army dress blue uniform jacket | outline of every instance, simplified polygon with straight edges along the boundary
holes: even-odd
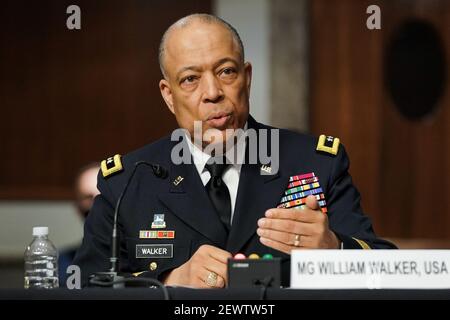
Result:
[[[121,171],[105,178],[100,172],[98,179],[98,188],[101,193],[96,199],[85,224],[83,242],[73,262],[81,268],[82,284],[86,285],[90,274],[110,270],[111,238],[115,204],[137,161],[145,161],[163,166],[168,169],[168,177],[164,179],[155,176],[148,166],[139,166],[122,202],[118,220],[120,235],[120,271],[128,273],[136,273],[142,276],[160,279],[167,272],[187,262],[200,246],[206,244],[221,248],[233,254],[240,253],[262,255],[268,253],[282,258],[282,285],[289,286],[290,256],[262,245],[256,232],[258,219],[264,216],[266,210],[277,206],[287,187],[290,176],[312,172],[319,178],[327,203],[330,228],[342,242],[344,249],[395,248],[393,244],[376,237],[369,218],[362,213],[359,193],[353,184],[348,172],[349,161],[344,148],[340,147],[336,155],[316,151],[317,138],[280,129],[279,170],[275,175],[261,175],[261,164],[242,164],[236,202],[231,231],[228,233],[214,210],[194,164],[174,165],[171,160],[171,151],[177,142],[167,137],[146,146],[123,157]],[[173,238],[163,239],[140,238],[140,231],[174,231]],[[151,229],[155,214],[164,214],[165,229]],[[249,117],[248,128],[259,129],[271,129]],[[141,248],[155,248],[153,251],[142,252]]]

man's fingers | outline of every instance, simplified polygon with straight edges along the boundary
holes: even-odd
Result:
[[[290,246],[285,244],[268,238],[260,237],[260,242],[264,245],[266,246],[285,253],[288,254],[290,254],[291,250],[294,248]]]
[[[261,237],[276,241],[282,243],[283,243],[289,246],[306,246],[309,242],[309,236],[307,236],[299,234],[295,234],[284,232],[277,231],[268,229],[264,229],[258,228],[257,230],[257,234]]]
[[[296,235],[291,233],[276,231],[268,229],[257,228],[257,232],[258,236],[265,238],[271,239],[288,245],[294,245]]]
[[[209,259],[204,262],[204,267],[209,270],[214,272],[220,276],[226,281],[227,279],[227,264],[222,263],[214,259]]]
[[[226,264],[228,258],[232,257],[231,253],[228,252],[219,248],[209,245],[203,245],[197,250],[200,251],[200,250],[204,253],[209,257],[211,257],[216,260],[224,264]]]
[[[290,220],[282,219],[263,218],[258,220],[258,226],[263,229],[269,229],[277,231],[286,232],[294,234],[312,235],[314,232],[314,225],[310,223],[299,222]]]
[[[211,288],[224,288],[226,284],[226,280],[217,272],[206,267],[205,268],[201,268],[199,271],[199,278],[202,283],[202,287]]]
[[[283,232],[266,229],[257,228],[257,233],[260,237],[279,242],[292,247],[312,247],[314,243],[313,244],[314,237],[306,235],[298,234],[294,234]]]
[[[281,219],[292,220],[296,220],[299,218],[300,214],[300,210],[294,209],[279,209],[273,208],[275,209],[270,209],[265,212],[265,217],[270,218]]]
[[[214,248],[218,250],[214,250],[209,252],[210,257],[211,257],[217,261],[225,265],[227,264],[227,260],[232,257],[231,253],[228,252],[217,248]]]
[[[193,283],[196,287],[207,288],[215,287],[222,288],[227,284],[227,258],[232,256],[229,252],[210,245],[201,245],[191,259],[189,267]]]
[[[306,199],[306,203],[307,207],[308,207],[313,210],[317,210],[321,208],[320,207],[317,200],[315,196],[311,195],[309,195]]]
[[[288,220],[292,220],[307,223],[314,223],[319,221],[321,217],[320,217],[319,213],[321,214],[323,213],[316,210],[313,210],[307,207],[303,207],[303,209],[299,209],[300,207],[296,208],[288,209],[280,209],[276,208],[267,210],[265,214],[267,218],[283,219]]]

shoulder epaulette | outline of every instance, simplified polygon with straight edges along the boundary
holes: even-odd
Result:
[[[124,169],[123,168],[121,160],[121,155],[117,154],[115,156],[107,158],[107,159],[102,161],[101,164],[101,169],[103,177],[105,178],[111,175],[122,171]]]
[[[352,237],[353,240],[357,242],[362,249],[371,249],[371,248],[365,241]]]
[[[318,151],[320,151],[334,155],[337,155],[339,148],[340,141],[339,138],[337,138],[330,136],[320,135],[316,149]]]

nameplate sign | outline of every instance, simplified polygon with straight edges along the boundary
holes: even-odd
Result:
[[[293,250],[291,254],[291,288],[302,289],[439,289],[450,288],[450,250]]]

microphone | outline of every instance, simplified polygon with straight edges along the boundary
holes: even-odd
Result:
[[[145,161],[139,161],[134,164],[133,170],[128,179],[123,190],[118,198],[115,208],[114,215],[112,236],[111,249],[111,256],[109,260],[111,264],[111,266],[108,272],[98,272],[92,276],[89,283],[98,285],[100,283],[108,282],[114,283],[123,278],[122,277],[118,277],[117,274],[119,270],[119,255],[120,239],[119,234],[117,229],[118,221],[118,216],[120,211],[120,207],[123,199],[127,191],[128,187],[134,176],[136,172],[138,167],[142,165],[149,166],[152,170],[155,176],[161,179],[166,179],[168,175],[168,171],[163,167],[157,164],[150,163]]]

